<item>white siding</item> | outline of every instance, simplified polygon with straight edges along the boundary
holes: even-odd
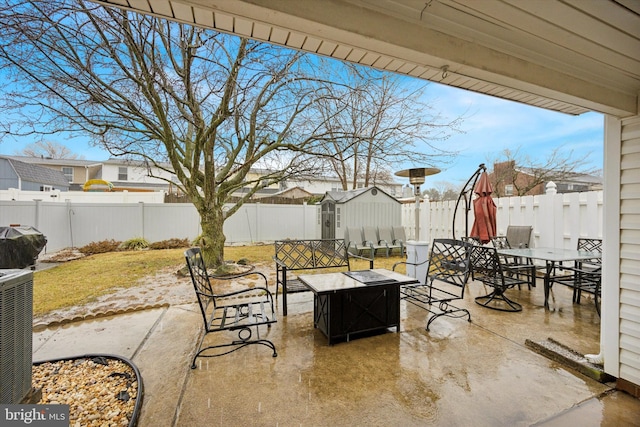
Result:
[[[619,324],[619,377],[635,384],[640,384],[640,116],[621,121],[620,192],[620,222],[619,299],[620,303]]]

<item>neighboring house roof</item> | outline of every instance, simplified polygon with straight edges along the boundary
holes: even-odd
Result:
[[[399,201],[395,198],[379,188],[375,186],[370,186],[372,187],[368,187],[345,191],[327,191],[323,197],[321,201],[322,202],[328,199],[330,199],[338,203],[345,203],[365,193],[375,190],[385,195],[390,199],[395,201],[399,203]]]
[[[295,199],[312,197],[313,194],[302,188],[298,186],[290,188],[271,194],[270,196],[274,197],[278,197]]]
[[[80,159],[57,159],[41,157],[21,156],[5,156],[5,158],[11,159],[19,161],[30,164],[47,165],[51,165],[55,166],[59,165],[72,166],[87,166],[104,163],[100,161],[95,161]]]
[[[70,184],[68,180],[62,172],[40,166],[19,161],[9,157],[5,157],[11,165],[20,179],[24,181],[59,187],[68,188]]]
[[[41,157],[21,156],[5,156],[9,158],[32,164],[49,165],[58,166],[56,165],[73,166],[88,166],[108,164],[111,165],[146,166],[147,163],[143,160],[135,160],[120,158],[110,158],[106,160],[96,160],[74,159],[57,159]],[[170,166],[169,163],[160,162],[159,164],[163,166]]]
[[[568,174],[561,179],[554,179],[546,180],[545,183],[552,181],[556,184],[580,184],[592,187],[597,186],[601,186],[603,183],[603,178],[600,176],[588,175],[586,174],[576,173],[574,174]],[[515,170],[520,173],[531,176],[536,176],[536,170],[532,168],[522,167],[518,167],[516,166]]]
[[[115,158],[109,158],[109,159],[99,162],[103,164],[116,165],[131,166],[142,167],[155,167],[151,162],[147,160],[137,159]],[[158,166],[165,169],[171,169],[174,167],[168,162],[157,162]]]

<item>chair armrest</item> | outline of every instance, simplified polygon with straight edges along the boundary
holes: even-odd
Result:
[[[413,263],[406,261],[399,261],[393,264],[392,269],[394,272],[396,267],[396,266],[404,264],[405,265],[419,266],[428,263],[429,260],[428,259],[424,261],[419,263]]]
[[[197,294],[210,298],[224,298],[236,296],[251,292],[260,291],[264,292],[268,297],[272,299],[272,293],[267,288],[259,286],[261,287],[248,288],[240,290],[230,292],[222,294],[210,294],[200,291],[196,291]]]
[[[374,263],[374,259],[354,254],[347,252],[347,261],[351,258],[355,258],[366,261],[369,261],[370,267],[370,269],[373,269]]]
[[[264,297],[268,300],[270,304],[274,304],[273,303],[274,298],[272,294],[267,288],[261,287],[256,287],[252,288],[249,288],[237,291],[216,295],[216,299],[218,299],[219,303],[224,304],[224,299],[232,297],[242,297],[242,295],[247,293],[256,294],[256,292],[264,293],[264,295],[260,295],[260,297]],[[255,295],[256,298],[259,295]]]
[[[215,294],[214,297],[227,297],[262,289],[271,295],[271,293],[268,289],[268,282],[267,278],[263,273],[256,271],[251,271],[229,276],[220,277],[210,276],[210,279],[215,280],[233,280],[242,277],[253,275],[257,275],[261,277],[264,281],[264,286],[258,286],[241,290],[231,292],[223,294]],[[205,296],[207,294],[201,293]]]
[[[281,260],[276,256],[274,256],[273,259],[277,266],[281,267],[282,268],[287,268],[287,265]]]

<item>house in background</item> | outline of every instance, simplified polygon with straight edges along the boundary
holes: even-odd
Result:
[[[300,187],[294,187],[268,195],[261,195],[255,198],[254,198],[256,202],[272,204],[302,204],[310,200],[316,196]]]
[[[311,175],[295,179],[289,179],[280,183],[281,190],[294,187],[299,187],[315,195],[323,196],[327,192],[342,192],[350,190],[343,190],[342,183],[337,176],[317,175]],[[388,194],[397,198],[402,197],[403,184],[391,181],[393,182],[375,182],[370,184],[384,191]],[[365,188],[364,180],[358,180],[357,185],[358,189]]]
[[[145,162],[112,158],[102,163],[101,174],[99,178],[111,182],[115,188],[131,191],[160,191],[167,192],[172,191],[170,182],[177,182],[177,177],[171,172],[172,166],[169,164],[164,164],[159,167],[153,166]]]
[[[110,182],[117,190],[138,191],[169,191],[171,185],[166,181],[156,177],[162,177],[170,180],[175,179],[174,175],[157,167],[149,166],[142,162],[123,159],[111,159],[104,161],[81,160],[75,159],[55,159],[40,157],[14,156],[7,157],[21,162],[39,166],[60,172],[68,179],[68,189],[72,191],[83,191],[84,184],[90,180],[102,180]]]
[[[70,184],[66,176],[60,171],[55,170],[37,165],[24,162],[8,157],[2,156],[0,159],[0,190],[7,190],[11,188],[26,191],[38,191],[49,192],[53,190],[65,191],[69,190]]]
[[[71,159],[55,159],[40,157],[18,156],[6,156],[8,158],[25,163],[42,167],[62,173],[66,177],[69,191],[82,191],[82,187],[85,182],[91,179],[97,179],[100,172],[101,162]]]
[[[537,177],[543,175],[532,168],[520,167],[515,164],[514,160],[504,162],[494,163],[493,169],[489,175],[493,188],[495,197],[505,197],[521,195],[537,195],[544,194],[546,186],[550,181],[554,181],[558,193],[580,192],[602,190],[603,188],[603,178],[595,176],[583,174],[569,174],[561,179],[555,180],[546,180],[534,186],[523,194],[518,194],[520,189],[526,188],[532,184]]]
[[[15,156],[6,156],[9,158],[61,172],[69,180],[69,191],[83,191],[83,187],[86,182],[92,180],[102,180],[111,183],[115,191],[162,191],[168,194],[177,194],[177,186],[170,183],[177,183],[177,177],[169,171],[173,168],[168,164],[161,164],[161,167],[155,167],[145,162],[114,158],[103,161],[68,159],[55,159],[39,157]],[[280,193],[296,188],[315,196],[322,196],[328,191],[341,191],[342,185],[337,177],[321,176],[310,176],[295,180],[287,180],[268,186],[256,194],[256,198],[275,196]],[[392,196],[400,197],[402,192],[402,184],[393,182],[380,184],[379,187]],[[248,182],[254,180],[272,171],[256,168],[252,168],[247,177]],[[243,190],[239,190],[237,197],[242,196]],[[363,181],[358,186],[364,187]]]

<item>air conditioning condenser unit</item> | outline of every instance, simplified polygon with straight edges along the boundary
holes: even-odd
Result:
[[[32,348],[33,298],[33,273],[28,270],[9,269],[0,270],[0,404],[19,404],[31,392],[32,382]]]

